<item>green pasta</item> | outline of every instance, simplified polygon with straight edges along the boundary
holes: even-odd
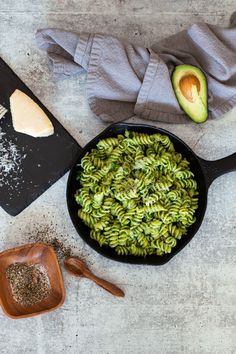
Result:
[[[90,237],[98,242],[100,246],[112,247],[120,255],[127,255],[144,256],[152,254],[160,256],[170,252],[181,237],[187,233],[187,229],[195,222],[195,212],[198,206],[197,189],[197,184],[192,173],[189,168],[189,162],[179,153],[175,151],[173,144],[167,136],[158,133],[150,135],[136,132],[126,131],[124,135],[103,139],[98,142],[97,147],[83,157],[81,161],[81,167],[78,173],[78,179],[80,186],[75,195],[76,202],[80,205],[77,216],[91,229]]]

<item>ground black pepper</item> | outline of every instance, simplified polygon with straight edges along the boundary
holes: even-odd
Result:
[[[31,241],[38,242],[42,242],[47,244],[53,247],[56,253],[59,260],[61,261],[65,258],[71,256],[72,251],[70,246],[65,246],[63,242],[59,240],[59,236],[61,238],[53,228],[48,225],[49,226],[45,225],[39,229],[35,229],[29,237],[30,242]]]
[[[42,301],[49,295],[51,288],[50,282],[47,273],[46,269],[43,265],[37,264],[18,263],[14,263],[7,267],[6,273],[6,277],[10,284],[14,300],[24,306],[30,306],[38,303]]]

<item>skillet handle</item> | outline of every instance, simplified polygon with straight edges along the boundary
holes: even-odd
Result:
[[[236,153],[233,154],[221,159],[212,161],[202,159],[202,157],[200,160],[208,186],[210,186],[213,181],[218,177],[224,174],[229,172],[236,171]]]

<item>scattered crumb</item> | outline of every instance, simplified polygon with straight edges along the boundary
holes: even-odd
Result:
[[[2,131],[0,126],[0,187],[5,186],[11,187],[12,189],[16,189],[20,183],[22,178],[22,170],[21,166],[22,162],[26,157],[26,154],[22,154],[22,152],[14,142],[10,140],[6,137],[6,133]]]

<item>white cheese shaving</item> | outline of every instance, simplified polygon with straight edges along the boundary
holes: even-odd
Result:
[[[7,185],[16,187],[20,179],[22,174],[22,170],[21,166],[22,160],[26,158],[26,154],[22,154],[18,146],[9,139],[7,139],[6,133],[2,131],[2,129],[0,126],[0,187]]]

